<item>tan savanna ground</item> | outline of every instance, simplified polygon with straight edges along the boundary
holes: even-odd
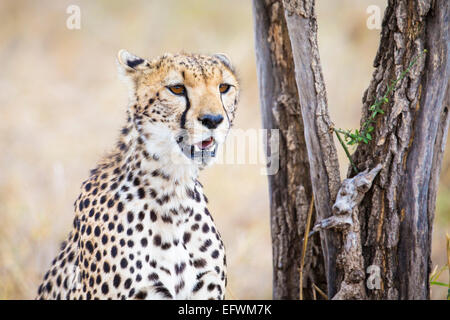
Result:
[[[251,1],[246,0],[112,1],[63,0],[57,1],[10,0],[0,2],[0,271],[0,299],[33,299],[39,282],[71,226],[73,202],[78,195],[80,185],[96,162],[114,143],[125,117],[126,89],[116,76],[115,57],[118,49],[125,48],[137,54],[150,57],[167,52],[189,51],[205,53],[225,52],[231,57],[240,75],[243,90],[235,127],[244,129],[261,127],[256,75]],[[228,299],[271,299],[272,273],[267,182],[260,165],[219,165],[204,172],[201,177],[211,204],[210,208],[226,244],[229,268]],[[319,41],[331,115],[337,127],[356,128],[359,124],[362,93],[368,85],[373,70],[372,63],[379,42],[379,30],[369,30],[366,25],[368,5],[379,5],[383,11],[386,1],[376,0],[318,1]],[[445,262],[445,232],[450,230],[450,158],[447,150],[444,162],[434,230],[433,263],[442,266]],[[81,30],[66,29],[66,9],[71,3],[81,7]],[[433,286],[432,294],[435,299],[445,299],[446,289]],[[340,151],[341,167],[346,168],[344,153]],[[440,280],[448,283],[448,272]]]

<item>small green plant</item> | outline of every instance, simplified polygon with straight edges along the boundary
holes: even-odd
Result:
[[[448,270],[449,270],[449,276],[450,276],[450,269],[449,269],[450,263],[450,237],[447,233],[446,237],[448,239],[446,240],[447,248],[447,257],[448,263],[442,267],[438,270],[438,266],[436,266],[430,275],[430,285],[434,285],[446,287],[448,288],[447,293],[447,300],[450,300],[450,279],[448,284],[441,281],[438,281],[443,271]]]
[[[376,118],[379,114],[383,115],[384,113],[382,107],[384,104],[389,102],[389,96],[396,90],[396,86],[411,70],[411,69],[420,57],[424,55],[427,51],[425,48],[422,53],[418,55],[400,75],[397,79],[393,80],[390,85],[388,85],[385,93],[381,99],[375,98],[375,102],[368,108],[371,113],[368,119],[361,126],[360,130],[356,129],[353,131],[334,128],[333,129],[351,164],[355,173],[359,173],[352,159],[349,151],[346,145],[355,145],[362,142],[368,144],[372,139],[372,132],[375,130],[374,125],[376,122]],[[345,143],[340,135],[341,133],[344,137]]]
[[[438,281],[440,276],[442,273],[444,271],[448,269],[448,265],[445,265],[442,267],[438,270],[437,271],[438,267],[437,265],[430,276],[430,285],[434,285],[446,287],[450,289],[449,284],[441,281]],[[447,299],[450,299],[450,296],[447,296]]]

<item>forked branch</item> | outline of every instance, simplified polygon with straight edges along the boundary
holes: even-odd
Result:
[[[364,286],[365,275],[360,232],[360,225],[358,215],[358,207],[364,197],[365,193],[370,189],[375,178],[382,168],[380,163],[375,168],[370,171],[368,169],[360,173],[353,178],[344,180],[339,190],[336,201],[332,208],[333,216],[319,221],[314,227],[310,235],[317,231],[332,228],[341,230],[342,234],[342,244],[337,261],[337,267],[344,271],[344,277],[339,290],[333,298],[335,300],[360,300],[366,297]]]

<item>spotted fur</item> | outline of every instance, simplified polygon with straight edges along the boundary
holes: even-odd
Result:
[[[228,57],[222,54],[212,56],[184,54],[166,55],[150,61],[135,56],[123,50],[118,55],[119,72],[128,85],[130,94],[126,125],[122,129],[116,146],[110,154],[102,159],[81,187],[81,192],[75,203],[75,215],[72,229],[39,287],[37,298],[44,299],[224,299],[226,284],[226,262],[223,242],[207,207],[208,201],[197,178],[199,170],[213,163],[216,147],[222,144],[233,121],[239,90],[239,85]],[[195,151],[204,141],[214,141],[212,148]],[[171,87],[182,84],[184,91],[183,95],[173,94]],[[208,116],[223,119],[212,126],[203,119]],[[224,94],[218,89],[222,83],[230,86]]]

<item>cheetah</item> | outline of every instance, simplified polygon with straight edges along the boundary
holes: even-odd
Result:
[[[118,54],[117,61],[120,76],[127,85],[129,93],[126,122],[112,151],[100,161],[87,180],[82,183],[81,192],[74,204],[75,214],[71,230],[39,286],[37,299],[224,299],[226,283],[226,262],[224,245],[207,206],[208,200],[198,179],[199,171],[213,163],[218,149],[224,142],[233,122],[239,95],[239,84],[228,55],[222,54],[211,55],[191,54],[166,54],[152,60],[143,59],[122,49]]]

